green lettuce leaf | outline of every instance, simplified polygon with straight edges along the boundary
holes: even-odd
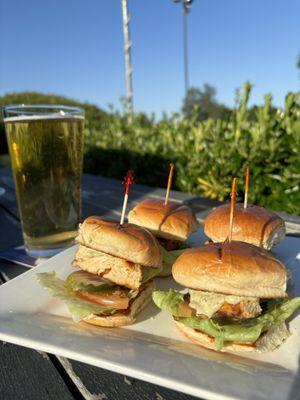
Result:
[[[245,342],[254,343],[260,336],[263,332],[267,331],[271,327],[279,325],[292,315],[296,309],[300,307],[300,297],[290,299],[280,299],[269,302],[267,311],[255,318],[239,321],[235,321],[223,319],[213,319],[205,318],[201,319],[196,317],[178,317],[178,309],[183,299],[183,294],[170,289],[168,292],[158,291],[153,291],[153,299],[156,305],[162,309],[170,312],[176,317],[178,321],[191,328],[199,330],[215,338],[216,350],[220,349],[227,342]]]
[[[142,283],[144,283],[148,281],[158,275],[162,270],[161,268],[155,268],[147,267],[143,267],[142,270]]]
[[[196,317],[192,317],[188,318],[177,318],[177,320],[187,326],[205,333],[210,336],[215,337],[215,345],[216,351],[223,347],[225,342],[229,342],[252,343],[256,341],[260,336],[263,331],[263,324],[256,321],[254,321],[251,325],[247,319],[248,324],[246,326],[240,322],[232,322],[226,321],[226,325],[221,323],[215,319],[206,318],[200,319]]]
[[[171,275],[172,273],[172,265],[166,264],[163,261],[162,265],[162,268],[158,274],[155,276],[160,277],[167,277]]]
[[[80,298],[72,294],[71,290],[67,288],[65,281],[57,278],[55,272],[50,272],[48,273],[38,273],[37,278],[40,284],[44,287],[49,290],[54,297],[56,297],[65,302],[75,322],[78,322],[83,319],[94,313],[95,314],[111,315],[116,311],[111,308],[99,305],[93,303]]]
[[[142,290],[143,286],[142,287],[141,285],[140,290],[133,290],[133,289],[128,292],[128,297],[131,299],[133,299],[137,297],[141,290]]]
[[[169,291],[168,292],[162,291],[153,291],[152,296],[154,303],[162,310],[171,312],[173,316],[178,316],[178,308],[183,301],[183,294],[177,291],[172,290],[174,289],[169,289]]]
[[[168,251],[160,245],[160,249],[162,254],[162,271],[161,271],[156,275],[159,276],[167,276],[171,275],[172,267],[172,266],[176,260],[186,249],[172,250],[174,251]]]
[[[93,292],[103,292],[108,291],[117,290],[120,286],[104,280],[103,278],[81,270],[77,271],[71,273],[66,279],[65,283],[66,287],[70,290],[76,291]]]
[[[129,298],[131,299],[135,298],[139,294],[139,290],[131,290],[122,286],[112,283],[99,276],[80,270],[81,271],[76,271],[70,274],[65,281],[65,285],[68,290],[73,291],[89,292],[91,293],[104,292],[108,291],[119,290],[126,291]]]
[[[176,250],[168,251],[164,248],[161,245],[160,247],[162,255],[163,263],[165,263],[167,265],[173,265],[176,260],[186,249],[182,249]]]

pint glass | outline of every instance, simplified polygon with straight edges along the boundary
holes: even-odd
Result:
[[[15,186],[26,251],[34,257],[48,257],[71,245],[75,237],[81,210],[81,184],[83,157],[83,145],[84,113],[82,109],[64,106],[38,106],[22,105],[20,106],[8,106],[3,109],[5,127],[10,155]]]

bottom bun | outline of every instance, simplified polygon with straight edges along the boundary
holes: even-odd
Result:
[[[203,347],[210,349],[215,350],[215,342],[214,338],[202,332],[189,327],[178,321],[174,320],[177,327],[182,333],[192,341],[197,344]],[[228,351],[233,352],[231,351],[238,352],[246,352],[244,351],[250,352],[256,351],[255,345],[251,344],[245,344],[232,343],[228,344],[225,344],[223,348],[218,351],[224,352]]]
[[[114,327],[130,325],[134,323],[136,316],[152,299],[151,295],[155,287],[153,281],[148,281],[144,289],[139,294],[132,302],[129,309],[129,312],[125,314],[119,313],[114,314],[110,316],[103,316],[92,314],[88,317],[87,317],[82,321],[95,325],[105,327]]]
[[[271,327],[267,332],[263,333],[260,337],[255,343],[251,344],[252,343],[245,344],[232,342],[224,345],[224,347],[218,351],[225,352],[259,352],[259,353],[272,351],[281,345],[287,338],[290,334],[285,322],[284,322],[279,325]],[[202,332],[186,326],[182,323],[175,320],[175,324],[180,331],[193,342],[201,346],[214,350],[215,341],[214,338]]]

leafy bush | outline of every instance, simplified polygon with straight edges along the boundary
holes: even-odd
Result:
[[[156,121],[154,117],[143,114],[129,115],[117,113],[106,114],[93,105],[83,105],[86,110],[85,153],[85,171],[92,173],[121,179],[129,168],[134,169],[138,178],[138,182],[155,186],[164,186],[167,178],[169,161],[176,162],[173,188],[221,200],[228,199],[232,177],[236,175],[239,179],[238,193],[243,196],[243,184],[245,169],[248,164],[251,168],[250,201],[275,210],[281,210],[300,215],[300,93],[289,93],[286,97],[284,109],[276,109],[272,106],[271,95],[265,95],[264,106],[247,108],[252,85],[246,83],[237,101],[236,107],[225,120],[217,119],[208,119],[202,122],[198,122],[198,114],[188,119],[176,114]],[[68,99],[55,97],[51,99],[52,103],[59,103],[81,105]],[[27,101],[21,93],[18,102],[34,102]],[[47,98],[36,101],[46,103]]]
[[[284,210],[291,213],[300,214],[300,112],[299,93],[289,93],[286,97],[284,109],[278,109],[275,113],[271,101],[271,95],[265,95],[264,105],[255,109],[255,119],[250,113],[247,107],[252,85],[245,83],[243,92],[238,99],[237,106],[232,112],[228,121],[208,119],[199,123],[196,118],[185,119],[176,114],[157,122],[152,118],[142,114],[127,116],[117,115],[106,128],[99,131],[88,131],[86,135],[86,170],[120,179],[129,167],[135,169],[140,183],[164,186],[168,173],[167,163],[172,160],[176,163],[176,171],[174,187],[181,190],[221,200],[228,198],[232,177],[236,175],[239,179],[238,194],[243,195],[243,185],[245,169],[248,164],[251,169],[251,177],[250,198],[251,202],[277,210]]]

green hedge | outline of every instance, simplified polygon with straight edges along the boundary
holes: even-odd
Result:
[[[238,191],[241,197],[243,193],[243,182],[246,165],[251,167],[250,201],[277,210],[282,210],[292,213],[300,214],[300,112],[299,93],[289,93],[286,97],[284,109],[278,109],[275,113],[271,101],[271,95],[266,95],[263,106],[257,107],[255,119],[249,117],[247,106],[252,86],[247,82],[228,121],[208,119],[200,124],[192,119],[187,120],[175,114],[158,122],[142,114],[129,116],[115,115],[114,119],[100,131],[87,129],[85,151],[85,167],[86,171],[120,179],[129,167],[136,171],[139,183],[161,186],[165,184],[168,168],[168,162],[173,161],[177,164],[174,187],[180,190],[202,195],[221,200],[228,198],[232,177],[236,175],[239,179]]]
[[[236,107],[226,121],[209,119],[199,123],[196,118],[185,119],[178,114],[163,118],[159,121],[142,113],[130,116],[118,113],[108,114],[90,104],[83,104],[61,97],[44,95],[37,93],[26,93],[14,94],[0,98],[0,104],[15,103],[59,103],[83,106],[86,110],[85,149],[85,172],[121,179],[129,168],[134,169],[137,175],[138,182],[155,186],[165,186],[169,161],[175,162],[174,188],[221,200],[228,198],[232,177],[236,175],[239,179],[238,191],[242,198],[243,192],[243,182],[246,165],[251,167],[250,201],[275,210],[282,210],[300,215],[300,93],[289,93],[286,97],[284,109],[275,110],[271,103],[271,95],[265,95],[264,105],[256,108],[254,118],[253,111],[247,108],[252,85],[246,83],[238,100]]]

